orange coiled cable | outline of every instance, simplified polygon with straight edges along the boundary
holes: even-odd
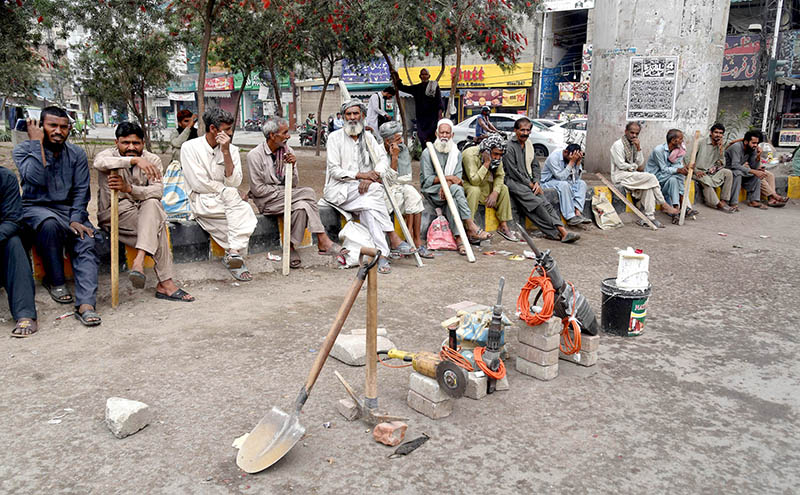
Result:
[[[441,359],[444,360],[450,361],[469,372],[475,371],[474,369],[468,360],[460,353],[461,347],[459,346],[457,350],[452,349],[447,346],[442,346],[439,354]]]
[[[576,310],[576,294],[574,286],[571,282],[567,282],[572,288],[573,299],[572,310],[572,314],[568,317],[562,319],[563,327],[561,334],[561,343],[558,345],[561,352],[567,355],[572,355],[578,352],[581,347],[581,332],[579,324],[574,318],[574,314]],[[570,327],[572,327],[572,336],[569,331]]]
[[[553,315],[555,290],[543,267],[537,265],[532,271],[527,281],[521,290],[517,302],[517,310],[521,316],[518,316],[530,326],[535,326],[543,323],[550,319]],[[531,315],[530,308],[530,295],[531,291],[540,287],[542,294],[542,311]],[[541,276],[536,275],[536,271],[541,271]]]
[[[473,351],[476,364],[487,376],[491,378],[496,380],[500,380],[506,376],[506,369],[502,359],[499,359],[499,366],[497,371],[492,371],[483,361],[482,357],[485,347],[476,347]]]

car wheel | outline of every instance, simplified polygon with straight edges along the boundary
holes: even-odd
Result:
[[[536,144],[532,147],[534,147],[535,157],[540,158],[546,158],[549,154],[547,148],[542,145]]]

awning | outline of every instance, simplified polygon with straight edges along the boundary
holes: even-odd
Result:
[[[745,80],[721,81],[720,88],[746,87],[753,86],[756,82],[752,79],[748,79]]]
[[[781,85],[790,86],[794,85],[799,86],[800,86],[800,78],[799,78],[780,77],[776,79],[777,84]]]
[[[231,94],[231,91],[206,91],[205,93],[205,97],[212,98],[230,98]]]
[[[195,92],[186,93],[182,93],[170,92],[168,94],[168,99],[175,101],[195,101]]]

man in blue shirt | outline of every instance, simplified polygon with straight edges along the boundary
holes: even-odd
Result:
[[[654,148],[647,162],[645,171],[656,176],[659,182],[666,202],[677,208],[681,204],[681,200],[684,193],[684,184],[685,178],[688,173],[688,168],[683,166],[680,159],[671,161],[670,156],[673,151],[681,147],[684,137],[682,131],[675,129],[670,129],[666,136],[666,142]],[[697,215],[697,211],[691,208],[690,202],[686,214],[690,216]]]
[[[562,215],[570,226],[575,226],[586,223],[591,223],[591,220],[582,215],[585,203],[587,188],[585,181],[581,180],[583,155],[580,145],[572,143],[562,150],[556,150],[551,153],[546,160],[541,175],[541,187],[550,189],[554,189],[558,192],[560,210]]]
[[[81,148],[67,142],[70,130],[69,118],[64,110],[51,105],[41,111],[41,125],[31,118],[27,123],[28,140],[21,143],[14,148],[12,155],[21,177],[22,191],[23,223],[34,232],[34,246],[41,257],[45,271],[45,279],[43,283],[55,301],[64,304],[76,303],[75,317],[87,326],[95,326],[101,323],[100,317],[95,311],[98,276],[98,261],[95,249],[94,228],[89,221],[87,207],[90,197],[90,180],[87,156]],[[70,256],[75,280],[75,299],[66,288],[62,254],[65,248]]]

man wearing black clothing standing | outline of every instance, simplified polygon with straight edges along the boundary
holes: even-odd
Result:
[[[421,82],[413,85],[407,85],[400,83],[400,76],[396,71],[391,74],[397,89],[412,95],[415,101],[417,136],[424,149],[426,142],[434,142],[436,139],[436,124],[442,117],[443,107],[440,89],[436,80],[430,80],[430,75],[427,69],[423,68],[420,72],[420,78]]]

